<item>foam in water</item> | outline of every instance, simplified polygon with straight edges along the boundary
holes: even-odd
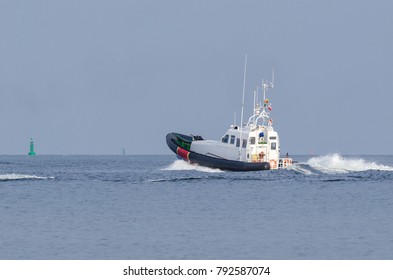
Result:
[[[308,160],[307,164],[316,169],[322,172],[327,173],[341,173],[356,172],[370,170],[393,171],[393,167],[381,165],[374,162],[368,162],[363,159],[359,158],[345,158],[338,154],[332,154],[330,155],[321,156],[317,157],[314,157]]]
[[[39,176],[22,174],[17,174],[13,173],[11,174],[1,174],[0,177],[0,181],[20,180],[25,180],[36,179],[40,180],[49,179],[54,179],[54,177],[43,177]]]
[[[299,173],[306,175],[313,175],[314,173],[310,170],[308,169],[303,166],[301,166],[305,164],[301,164],[295,163],[291,165],[286,169],[291,170],[292,170]]]
[[[171,164],[167,167],[162,169],[163,170],[167,170],[171,171],[178,170],[193,170],[203,172],[214,173],[218,173],[223,172],[223,171],[219,169],[215,169],[201,166],[193,164],[191,164],[183,160],[177,160]]]

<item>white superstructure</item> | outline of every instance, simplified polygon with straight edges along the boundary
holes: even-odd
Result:
[[[209,140],[193,141],[189,150],[196,153],[217,158],[247,162],[269,162],[271,169],[284,168],[292,164],[292,159],[286,157],[280,160],[280,145],[279,136],[273,127],[273,121],[270,117],[270,112],[272,109],[270,101],[266,96],[266,90],[274,88],[274,71],[272,82],[262,82],[263,98],[263,102],[257,102],[255,97],[256,93],[254,91],[254,109],[253,114],[249,119],[247,123],[242,125],[231,125],[220,141]]]

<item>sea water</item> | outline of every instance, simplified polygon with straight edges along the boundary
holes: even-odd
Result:
[[[0,259],[393,259],[393,156],[345,156],[334,154],[321,156],[293,156],[297,162],[291,169],[254,172],[229,172],[190,165],[170,155],[152,156],[0,156]]]

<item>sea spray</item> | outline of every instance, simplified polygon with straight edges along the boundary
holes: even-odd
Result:
[[[203,172],[214,173],[224,172],[224,171],[217,169],[210,168],[206,167],[199,166],[194,164],[191,164],[183,160],[176,160],[168,166],[162,169],[163,170],[171,171],[180,170],[191,170]]]
[[[344,157],[336,153],[334,154],[324,155],[322,156],[314,157],[308,160],[307,163],[309,165],[313,168],[325,173],[333,174],[334,173],[341,173],[356,172],[370,170],[393,171],[393,167],[387,166],[373,162],[368,162],[361,158],[352,158]]]

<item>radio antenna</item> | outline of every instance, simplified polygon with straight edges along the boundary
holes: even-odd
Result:
[[[241,158],[242,142],[242,135],[243,121],[244,109],[245,91],[246,76],[247,60],[247,54],[246,52],[245,59],[244,72],[243,87],[242,102],[241,115],[240,132],[240,137],[239,154],[239,159]]]

